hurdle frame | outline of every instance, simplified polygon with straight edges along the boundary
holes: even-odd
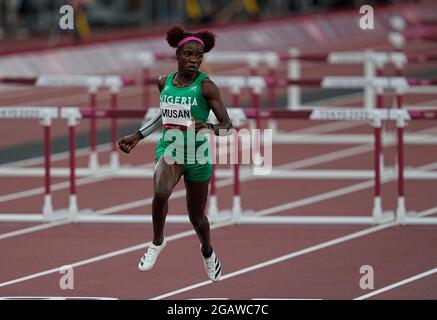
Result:
[[[97,75],[61,74],[43,74],[35,77],[25,78],[14,78],[12,77],[0,78],[0,84],[11,84],[40,87],[61,88],[67,87],[86,88],[89,96],[88,101],[93,112],[97,112],[97,97],[99,90],[108,88],[110,96],[110,108],[116,109],[118,104],[118,95],[122,87],[136,84],[131,78],[124,78],[120,76],[110,75],[101,76]],[[89,125],[89,145],[90,150],[87,168],[80,168],[81,175],[89,175],[98,172],[101,167],[99,164],[97,148],[97,123],[96,118],[91,118]],[[104,171],[108,167],[115,169],[119,167],[119,155],[116,151],[116,118],[111,121],[111,135],[112,151],[109,164],[103,167]],[[56,175],[63,176],[68,175],[67,171],[57,168],[55,169]],[[33,175],[38,175],[37,170],[33,170]]]
[[[394,120],[399,128],[398,145],[398,164],[399,190],[401,190],[404,178],[403,146],[402,134],[405,121],[413,117],[417,119],[430,118],[429,110],[421,111],[410,111],[403,109],[347,110],[341,109],[323,111],[317,110],[297,111],[298,117],[317,120],[331,120],[334,116],[337,120],[341,111],[346,120],[371,121],[374,128],[375,144],[374,156],[375,172],[375,184],[374,207],[371,216],[295,216],[291,217],[275,216],[253,216],[253,210],[242,211],[239,187],[240,176],[238,166],[234,166],[234,192],[233,207],[229,210],[222,211],[211,217],[211,223],[226,221],[230,219],[236,223],[257,224],[261,223],[302,224],[375,224],[393,221],[395,215],[391,212],[382,212],[380,192],[381,177],[378,168],[380,168],[380,148],[382,148],[380,127],[382,121]],[[32,216],[20,214],[14,215],[0,215],[0,221],[18,221],[22,222],[51,221],[67,218],[71,222],[109,222],[122,223],[151,222],[151,216],[143,215],[120,215],[104,216],[94,215],[90,209],[79,210],[75,182],[75,158],[74,129],[82,115],[81,110],[75,107],[61,109],[59,118],[66,119],[69,127],[70,161],[70,191],[69,206],[67,210],[53,211],[43,209],[43,215],[32,214]],[[419,218],[405,211],[405,200],[403,191],[399,191],[398,206],[396,212],[396,222],[400,224],[436,224],[437,217]],[[44,129],[44,136],[46,140],[50,135],[50,131],[46,129],[52,124],[48,119],[57,118],[52,114],[58,110],[48,112],[43,108],[38,108]],[[169,215],[168,223],[185,223],[189,221],[187,216],[179,215]],[[260,113],[256,109],[244,110],[248,118],[268,116],[268,112]],[[46,197],[50,190],[46,180],[46,193],[44,199],[44,208],[51,208],[51,199]],[[108,114],[113,117],[119,112],[130,112],[109,110]],[[50,159],[48,155],[49,147],[45,147],[45,161]],[[433,119],[437,119],[437,110],[432,111]],[[50,172],[50,165],[46,164],[45,168]],[[21,111],[14,107],[15,112]],[[403,100],[398,100],[400,104]],[[138,115],[138,111],[134,112]]]
[[[0,108],[1,118],[18,119],[38,119],[43,127],[44,151],[44,173],[43,177],[44,181],[44,192],[41,213],[0,213],[0,222],[47,222],[67,219],[70,213],[70,210],[65,208],[54,210],[52,202],[51,187],[51,127],[53,120],[59,118],[59,111],[57,107],[47,106],[40,106],[36,107],[32,106],[9,106],[11,107],[2,106]],[[9,168],[0,167],[0,171],[7,171]]]

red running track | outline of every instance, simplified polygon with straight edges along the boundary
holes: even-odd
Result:
[[[212,232],[213,245],[222,260],[223,280],[214,284],[206,280],[196,236],[189,225],[166,225],[166,234],[170,242],[154,269],[146,274],[137,271],[137,263],[152,235],[150,224],[27,224],[1,223],[0,228],[0,297],[11,296],[110,297],[121,299],[177,299],[210,298],[245,299],[258,298],[319,299],[353,299],[372,293],[369,299],[437,299],[436,251],[437,235],[433,226],[397,226],[389,224],[378,226],[214,225]],[[242,181],[243,208],[251,208],[259,213],[281,215],[371,215],[373,195],[372,183],[361,180],[252,180]],[[95,181],[80,177],[77,184],[80,208],[92,208],[103,214],[125,213],[150,214],[151,179],[102,179]],[[370,169],[372,165],[372,147],[354,145],[274,145],[274,166],[292,166],[308,169],[337,168]],[[40,178],[2,178],[0,197],[0,212],[39,211],[42,205]],[[437,181],[407,181],[407,207],[420,212],[437,206],[433,191],[437,186]],[[290,130],[311,130],[326,133],[371,133],[371,128],[365,125],[332,128],[326,131],[325,123],[292,122],[280,122],[282,128]],[[437,161],[433,146],[406,146],[406,163],[412,166],[423,166]],[[122,155],[121,162],[134,165],[153,164],[153,150],[152,145],[142,145],[130,156]],[[68,189],[67,178],[56,178],[53,182],[60,189],[54,192],[54,203],[57,209],[67,205]],[[395,210],[396,182],[391,181],[383,184],[384,210]],[[74,290],[61,290],[59,284],[62,275],[59,268],[64,265],[74,266]],[[181,182],[170,204],[171,213],[186,214],[183,186]],[[374,290],[360,288],[360,268],[366,265],[372,266],[374,271]],[[222,209],[231,207],[232,185],[226,184],[218,188],[219,205]],[[437,124],[430,122],[412,123],[407,131],[432,130]],[[393,165],[394,147],[385,147],[386,164]],[[65,166],[68,160],[62,159],[54,162],[53,166]],[[348,149],[356,150],[350,156],[341,156],[341,152]],[[78,157],[78,165],[86,165],[88,157]],[[323,160],[326,154],[338,155],[333,161]],[[16,194],[24,190],[33,190],[35,195]],[[138,98],[138,92],[132,92],[132,97],[125,97],[126,101]],[[428,102],[432,97],[420,100],[412,98],[411,102]],[[101,151],[101,159],[108,159],[108,151]],[[342,99],[337,104],[350,104]],[[30,103],[37,103],[39,99],[32,99]],[[58,135],[64,134],[59,126]],[[352,190],[358,185],[362,186],[356,191]],[[58,96],[52,102],[60,101]]]

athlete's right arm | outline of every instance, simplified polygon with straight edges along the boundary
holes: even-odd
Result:
[[[119,142],[119,147],[123,152],[128,153],[136,146],[139,141],[148,136],[162,126],[162,117],[160,112],[159,112],[138,130],[134,133],[130,135],[123,137]],[[158,77],[158,88],[161,93],[165,83],[166,77]]]
[[[152,133],[158,129],[162,127],[162,116],[160,112],[158,112],[158,113],[138,130],[137,135],[142,139],[148,136]],[[165,76],[160,76],[158,79],[158,83],[157,83],[159,91],[160,92],[161,92],[165,84],[166,78]]]

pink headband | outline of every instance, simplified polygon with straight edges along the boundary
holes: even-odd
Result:
[[[189,41],[196,41],[202,44],[202,46],[204,46],[204,42],[199,38],[194,36],[190,36],[188,37],[187,37],[181,40],[178,44],[178,48],[182,46],[185,43]]]

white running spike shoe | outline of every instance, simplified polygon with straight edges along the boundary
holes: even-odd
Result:
[[[161,252],[165,247],[167,243],[166,239],[164,238],[163,242],[161,245],[157,246],[153,244],[153,241],[151,244],[148,249],[146,253],[142,256],[138,265],[139,270],[143,272],[152,269],[158,257]]]
[[[219,260],[214,251],[213,251],[210,257],[208,258],[204,258],[202,254],[202,256],[204,260],[204,266],[209,279],[215,282],[215,281],[219,281],[219,280],[221,276],[221,264]]]

